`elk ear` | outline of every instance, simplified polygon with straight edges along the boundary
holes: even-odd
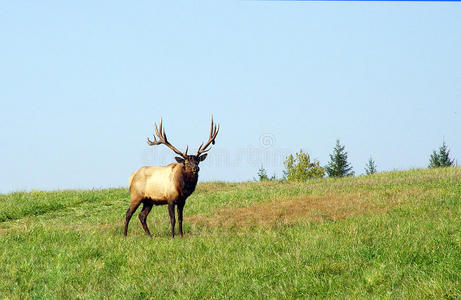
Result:
[[[176,161],[179,163],[184,163],[185,161],[183,158],[179,157],[175,157]]]
[[[199,161],[202,161],[206,159],[207,155],[208,154],[204,154],[200,156],[199,157]]]

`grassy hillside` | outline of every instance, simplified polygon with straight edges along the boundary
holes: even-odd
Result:
[[[461,168],[450,168],[383,173],[365,177],[315,180],[308,183],[202,183],[188,200],[185,209],[185,238],[169,239],[169,221],[166,207],[154,207],[147,221],[154,238],[147,238],[137,218],[132,218],[127,239],[122,238],[122,229],[129,196],[127,189],[17,193],[0,195],[0,298],[126,298],[133,299],[149,297],[162,298],[303,298],[308,297],[399,298],[461,298]]]

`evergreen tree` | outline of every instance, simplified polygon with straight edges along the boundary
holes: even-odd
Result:
[[[443,143],[441,147],[440,146],[438,154],[435,150],[434,150],[430,157],[429,166],[429,168],[446,167],[450,167],[454,165],[454,159],[450,159],[449,155],[450,151],[447,146],[444,140]]]
[[[337,177],[354,176],[354,172],[352,171],[352,167],[347,160],[348,156],[347,152],[345,150],[345,146],[340,144],[340,140],[336,140],[336,145],[333,151],[333,154],[330,154],[330,161],[325,169],[329,177]]]
[[[284,174],[285,178],[290,181],[305,181],[311,178],[322,178],[325,174],[325,170],[321,167],[319,162],[315,160],[311,161],[309,154],[305,153],[301,150],[297,154],[296,152],[295,157],[291,154],[287,157],[284,163],[285,167]]]
[[[366,165],[365,170],[366,174],[369,175],[373,174],[377,172],[377,167],[375,161],[370,157]]]
[[[261,164],[261,168],[258,171],[257,176],[258,174],[259,181],[262,181],[269,180],[268,176],[267,175],[266,171],[262,165]]]
[[[441,166],[440,164],[439,157],[438,153],[434,150],[430,157],[429,166],[427,167],[432,168],[436,168]]]
[[[450,159],[449,155],[450,151],[444,141],[443,143],[439,150],[439,161],[441,166],[444,167],[450,167],[454,165],[454,159]]]

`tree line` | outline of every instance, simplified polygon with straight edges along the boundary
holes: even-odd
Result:
[[[310,154],[303,152],[302,148],[298,153],[288,155],[284,162],[283,179],[290,181],[305,181],[312,178],[322,178],[326,175],[329,177],[344,177],[355,176],[353,168],[348,160],[348,154],[343,144],[342,146],[339,139],[338,139],[332,153],[329,155],[330,159],[326,166],[321,166],[319,160],[311,159]],[[454,159],[450,158],[450,152],[444,140],[442,146],[436,151],[435,149],[430,156],[428,168],[451,167],[455,165]],[[364,170],[366,175],[370,175],[379,172],[376,163],[371,156],[365,166]],[[262,165],[257,174],[258,178],[256,180],[262,181],[267,180],[276,180],[275,174],[270,178]]]

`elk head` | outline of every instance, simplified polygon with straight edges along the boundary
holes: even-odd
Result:
[[[212,116],[211,120],[211,124],[210,135],[208,140],[205,144],[202,142],[195,155],[187,155],[188,147],[186,145],[186,150],[183,152],[180,151],[168,142],[163,125],[162,124],[162,119],[161,119],[159,127],[154,122],[155,129],[155,133],[153,136],[153,142],[147,137],[147,144],[151,146],[162,144],[166,145],[168,147],[180,156],[175,157],[176,161],[184,165],[186,172],[190,173],[197,174],[199,170],[199,163],[207,158],[207,152],[212,148],[209,148],[210,144],[215,144],[215,139],[219,131],[219,124],[215,126]],[[158,141],[156,138],[157,135]]]

